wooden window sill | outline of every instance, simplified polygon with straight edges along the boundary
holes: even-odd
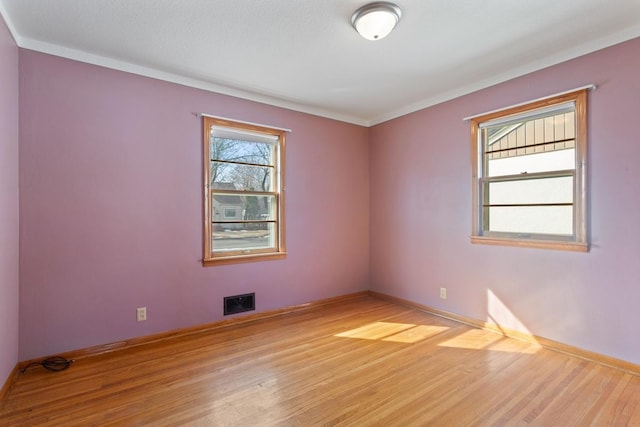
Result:
[[[286,252],[279,252],[275,253],[264,253],[245,255],[241,255],[222,257],[209,258],[203,260],[203,265],[208,266],[230,264],[239,263],[254,262],[274,260],[277,260],[286,258]]]
[[[512,238],[479,236],[471,236],[471,243],[476,244],[498,245],[503,246],[510,246],[532,248],[543,249],[560,250],[578,252],[589,252],[589,247],[588,243],[563,241],[543,240],[528,240]]]

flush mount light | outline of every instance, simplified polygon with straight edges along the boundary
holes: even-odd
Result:
[[[351,21],[352,25],[361,36],[369,40],[379,40],[387,36],[394,28],[400,19],[401,15],[401,9],[395,3],[384,2],[374,2],[363,6],[356,10],[352,16]]]

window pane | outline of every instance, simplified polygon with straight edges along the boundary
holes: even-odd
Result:
[[[276,211],[276,200],[275,196],[243,196],[244,203],[243,207],[244,211],[244,220],[274,220],[277,218]]]
[[[213,225],[212,242],[212,249],[214,253],[224,252],[274,248],[276,240],[276,228],[274,223],[230,223],[220,224],[218,223]]]
[[[575,168],[575,148],[574,148],[539,153],[492,159],[487,161],[487,176],[492,177],[499,176],[520,174],[523,172],[532,173],[550,171],[567,170]]]
[[[496,182],[492,182],[488,184],[489,190],[489,204],[493,205],[498,204],[536,204],[559,203],[573,203],[573,177],[555,177],[551,178],[543,178],[514,181]]]
[[[564,148],[553,143],[560,143],[574,138],[576,133],[569,129],[575,128],[575,114],[572,110],[558,114],[551,112],[540,115],[535,114],[527,119],[492,125],[484,127],[484,133],[485,151],[498,154],[503,158],[509,149],[522,147],[529,148],[536,148],[535,152],[550,151]]]
[[[223,221],[233,222],[233,221],[256,220],[274,220],[277,218],[276,211],[276,200],[275,196],[236,195],[230,194],[213,193],[212,202],[212,222]],[[232,217],[231,213],[236,213]]]
[[[489,227],[488,231],[520,233],[533,233],[548,234],[573,235],[573,208],[570,206],[541,206],[539,207],[500,207],[484,208],[489,220]]]
[[[210,169],[211,185],[212,189],[240,190],[251,191],[272,191],[272,168],[268,167],[223,163],[212,161]]]
[[[251,163],[255,164],[268,165],[273,163],[273,151],[274,145],[267,143],[246,141],[231,139],[225,139],[213,137],[210,143],[210,158],[213,160],[222,160],[243,163]]]

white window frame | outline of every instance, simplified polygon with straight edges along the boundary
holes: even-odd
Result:
[[[587,252],[589,249],[587,233],[587,88],[570,92],[470,118],[471,130],[472,184],[472,203],[473,209],[471,242],[477,244],[501,245]],[[481,130],[489,125],[506,124],[514,120],[526,120],[545,113],[551,114],[569,104],[575,106],[575,168],[571,171],[559,171],[535,174],[539,177],[573,176],[573,232],[571,236],[548,234],[539,234],[489,231],[485,225],[484,208],[485,185],[489,182],[516,180],[523,178],[511,177],[489,178],[485,176],[485,158],[484,143]]]
[[[285,162],[285,135],[287,130],[273,128],[255,124],[208,116],[203,115],[203,131],[204,219],[204,245],[203,266],[222,264],[279,259],[283,259],[286,255],[285,236],[284,170]],[[272,188],[268,192],[257,190],[246,191],[242,190],[223,190],[210,188],[211,172],[211,161],[210,144],[212,133],[218,131],[227,132],[238,135],[238,140],[262,142],[270,141],[274,148],[271,163],[267,166],[272,168]],[[273,247],[265,248],[253,248],[230,251],[216,251],[213,242],[214,225],[217,221],[212,205],[215,193],[243,196],[267,195],[275,198],[275,218],[252,220],[243,222],[263,222],[273,224],[275,231]],[[222,216],[227,216],[224,210]]]

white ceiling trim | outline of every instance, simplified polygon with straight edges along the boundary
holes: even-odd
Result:
[[[557,53],[540,61],[533,62],[480,82],[447,92],[436,97],[429,98],[393,111],[387,114],[376,117],[369,122],[369,126],[375,125],[445,102],[495,85],[570,60],[635,38],[640,35],[640,25],[624,30],[603,38],[582,45],[576,48]]]
[[[304,105],[237,89],[232,88],[157,70],[118,60],[56,45],[24,38],[18,34],[13,23],[6,10],[4,3],[0,2],[0,13],[10,33],[18,47],[82,62],[165,81],[199,89],[278,107],[367,127],[370,126],[369,122],[358,118],[339,114],[322,109],[317,109]]]
[[[19,46],[21,46],[21,39],[15,30],[15,26],[9,16],[3,3],[0,2],[0,15],[4,21],[10,33],[13,38],[15,43]]]
[[[584,55],[640,36],[640,25],[625,29],[613,34],[561,52],[556,52],[550,56],[494,76],[488,79],[455,89],[394,110],[369,120],[360,117],[341,114],[326,109],[318,108],[272,96],[258,94],[254,92],[184,76],[107,57],[65,47],[58,45],[26,38],[17,33],[15,27],[6,10],[4,3],[0,2],[0,13],[18,47],[82,62],[152,78],[229,96],[327,118],[366,127],[373,126],[468,94]]]
[[[363,126],[369,126],[369,123],[358,118],[338,114],[326,110],[313,108],[308,106],[246,91],[162,71],[152,68],[141,66],[127,62],[85,52],[39,41],[21,38],[18,46],[22,48],[95,65],[178,84],[220,94],[227,95],[273,106],[310,114]]]

